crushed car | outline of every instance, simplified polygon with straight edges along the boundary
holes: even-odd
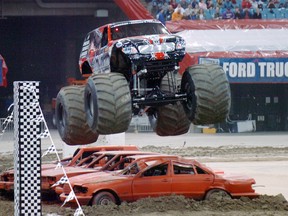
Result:
[[[154,152],[132,151],[126,150],[128,151],[105,151],[97,152],[85,158],[78,163],[77,166],[72,166],[64,167],[66,176],[69,178],[74,176],[78,176],[83,174],[104,171],[114,171],[124,169],[124,167],[128,165],[124,159],[126,157],[131,155],[135,155],[158,154]],[[55,195],[55,186],[61,185],[61,179],[64,175],[64,171],[61,169],[50,169],[42,171],[41,178],[41,193],[48,195]]]
[[[186,159],[182,157],[162,155],[156,155],[144,156],[138,155],[134,162],[120,172],[105,173],[105,175],[97,174],[91,174],[70,178],[70,186],[67,182],[63,186],[63,192],[60,196],[60,200],[64,202],[70,194],[72,187],[78,202],[82,205],[105,205],[111,202],[117,204],[121,204],[121,202],[132,202],[142,198],[165,196],[174,194],[178,195],[182,195],[188,198],[192,198],[196,200],[213,199],[217,196],[232,198],[236,198],[245,197],[254,198],[259,196],[252,187],[256,183],[253,178],[242,176],[227,176],[224,174],[218,174],[203,164],[193,159]],[[76,198],[69,201],[71,205],[76,204]]]
[[[73,155],[73,156],[62,159],[60,162],[62,166],[72,167],[77,165],[80,161],[96,152],[108,150],[112,151],[113,149],[114,151],[121,150],[126,150],[137,151],[139,150],[137,146],[133,145],[125,145],[121,146],[117,145],[108,145],[106,146],[84,146],[76,149]],[[14,192],[14,169],[8,169],[0,174],[0,190],[1,194],[10,194]],[[58,162],[54,162],[41,165],[41,169],[42,171],[46,170],[51,169],[55,171]]]

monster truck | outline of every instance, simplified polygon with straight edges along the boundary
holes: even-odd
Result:
[[[180,78],[179,73],[179,63],[185,55],[185,42],[183,38],[172,34],[158,20],[134,20],[114,23],[102,26],[88,33],[84,41],[79,61],[80,70],[83,76],[87,78],[86,84],[82,86],[68,86],[61,89],[57,96],[56,107],[56,121],[58,130],[63,141],[70,145],[91,143],[97,140],[99,134],[111,134],[124,132],[128,129],[132,116],[146,113],[155,132],[161,136],[167,136],[180,135],[188,132],[191,123],[198,125],[218,123],[224,121],[228,114],[230,106],[230,90],[227,78],[222,68],[218,65],[197,65],[188,67]]]

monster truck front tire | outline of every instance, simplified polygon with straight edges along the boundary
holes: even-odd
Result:
[[[180,101],[175,102],[177,103],[165,105],[157,108],[156,116],[156,120],[153,121],[150,115],[150,123],[153,129],[156,133],[157,135],[162,136],[172,136],[181,135],[187,133],[189,130],[191,122],[188,119],[182,105]],[[166,76],[162,78],[161,84],[160,87],[161,91],[167,94],[175,93],[177,86],[171,82],[172,78],[168,78],[169,73]]]
[[[128,129],[132,116],[132,112],[131,97],[128,82],[122,74],[118,73],[109,73],[107,74],[95,74],[90,77],[86,85],[85,92],[85,110],[87,118],[87,122],[90,127],[93,131],[96,131],[100,134],[111,134],[124,132]]]
[[[57,95],[55,112],[56,122],[57,128],[61,138],[66,144],[70,145],[74,145],[87,144],[95,142],[98,138],[98,134],[92,131],[86,122],[86,117],[84,107],[84,86],[68,86],[61,89]]]
[[[181,82],[181,92],[187,94],[187,101],[183,102],[183,106],[188,118],[193,124],[198,125],[212,124],[219,123],[225,121],[229,113],[231,101],[230,89],[228,80],[226,75],[221,66],[214,64],[201,64],[189,67],[183,74]]]

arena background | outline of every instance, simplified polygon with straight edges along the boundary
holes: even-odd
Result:
[[[130,19],[153,18],[142,5],[146,1],[97,0],[86,0],[82,1],[72,0],[24,0],[20,1],[14,0],[2,1],[0,5],[0,53],[4,58],[9,70],[7,74],[8,87],[0,87],[0,118],[5,118],[7,114],[7,107],[12,103],[13,95],[13,81],[26,80],[36,80],[41,82],[41,102],[45,116],[50,119],[51,115],[51,101],[61,87],[66,85],[69,77],[81,78],[78,67],[78,58],[83,40],[87,32],[101,25],[111,22]],[[253,61],[273,62],[282,65],[283,73],[282,79],[275,79],[271,78],[266,80],[248,79],[236,80],[230,79],[232,96],[232,106],[229,121],[217,126],[225,132],[237,132],[237,122],[251,120],[255,122],[255,131],[288,131],[288,125],[288,77],[287,50],[285,41],[277,55],[272,54],[268,56],[265,52],[255,56],[256,49],[243,59],[240,54],[233,51],[234,62],[247,63]],[[174,33],[184,32],[188,29],[211,30],[212,26],[235,28],[238,24],[233,21],[220,21],[217,25],[208,21],[191,22],[184,20],[176,22],[166,22],[166,26]],[[274,29],[281,28],[286,34],[288,23],[287,19],[282,20],[249,20],[241,24],[241,28],[259,29]],[[215,58],[223,64],[223,61],[231,59],[231,53],[212,52],[208,49],[210,58]],[[186,65],[197,63],[201,57],[198,52],[193,54],[191,59],[184,61]],[[275,34],[272,33],[268,41],[278,43],[278,38],[274,38]],[[197,39],[189,39],[188,43],[198,43]]]

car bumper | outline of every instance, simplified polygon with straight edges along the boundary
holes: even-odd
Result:
[[[92,196],[77,196],[77,199],[80,205],[88,205],[90,201],[92,198]],[[64,202],[68,196],[69,195],[67,195],[63,193],[61,195],[60,193],[60,198],[61,202]],[[77,204],[75,199],[72,200],[68,202],[71,204]]]
[[[14,182],[10,182],[2,181],[0,183],[0,190],[9,191],[13,191],[14,189]]]
[[[257,198],[261,195],[260,194],[251,192],[252,193],[236,193],[232,194],[234,193],[231,194],[232,198],[249,197],[247,198]]]

